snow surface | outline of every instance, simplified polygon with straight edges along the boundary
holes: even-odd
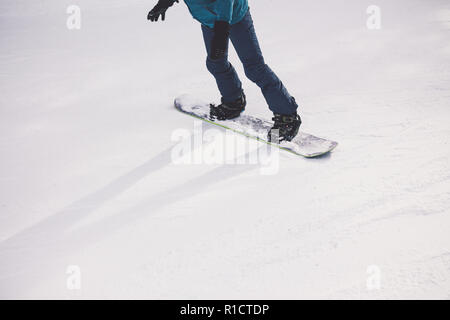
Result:
[[[374,3],[361,0],[290,1],[249,0],[265,58],[300,104],[304,130],[340,142],[331,155],[317,159],[305,159],[281,152],[278,174],[264,176],[254,164],[174,165],[171,156],[175,143],[170,136],[179,129],[193,130],[194,120],[174,110],[172,99],[185,91],[207,100],[218,101],[218,92],[204,65],[205,55],[199,24],[191,18],[184,4],[176,4],[168,13],[165,23],[147,23],[146,14],[156,1],[130,0],[1,0],[0,11],[0,298],[138,298],[207,299],[388,298],[450,298],[450,2],[446,0],[378,0]],[[249,104],[247,112],[257,116],[271,117],[258,88],[244,78],[242,68],[233,51],[230,58],[242,76]],[[66,29],[67,6],[76,4],[83,10],[81,30]],[[373,3],[381,7],[382,30],[368,30],[366,8]],[[80,290],[70,285],[74,275],[79,276]],[[81,273],[70,273],[74,265]]]

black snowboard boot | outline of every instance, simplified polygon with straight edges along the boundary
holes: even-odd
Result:
[[[273,120],[274,124],[268,134],[268,138],[269,142],[278,143],[282,141],[290,141],[297,135],[300,126],[302,122],[300,117],[296,112],[290,115],[274,114]]]
[[[229,103],[224,102],[223,97],[221,100],[221,104],[217,106],[210,104],[210,118],[216,120],[228,120],[236,118],[245,110],[246,102],[246,98],[244,93],[242,91],[242,96],[233,102]]]

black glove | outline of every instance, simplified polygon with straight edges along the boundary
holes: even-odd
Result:
[[[159,1],[155,7],[149,12],[147,19],[152,21],[158,21],[160,14],[163,22],[165,19],[165,14],[168,8],[172,6],[175,2],[179,2],[179,0],[159,0]]]
[[[230,24],[225,21],[216,21],[214,27],[214,35],[212,41],[210,52],[210,58],[214,60],[222,59],[226,56],[228,49],[229,38],[230,30]]]

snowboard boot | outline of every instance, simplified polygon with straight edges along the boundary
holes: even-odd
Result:
[[[241,97],[231,103],[225,102],[223,98],[221,98],[221,104],[217,106],[210,104],[210,118],[214,120],[230,120],[236,118],[245,110],[246,102],[246,98],[243,91]]]
[[[268,142],[279,143],[282,141],[290,141],[298,134],[299,128],[302,122],[300,117],[296,112],[290,115],[283,115],[274,113],[274,117],[271,119],[274,121],[274,125],[270,130],[268,134]]]

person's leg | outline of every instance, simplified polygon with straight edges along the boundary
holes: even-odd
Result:
[[[233,44],[240,59],[243,64],[246,76],[260,87],[267,103],[272,112],[285,115],[295,113],[298,107],[293,97],[288,92],[280,80],[265,62],[260,48],[253,24],[253,21],[249,11],[242,21],[231,26],[230,37]]]
[[[225,58],[217,60],[210,59],[209,55],[210,49],[211,44],[214,33],[212,29],[206,26],[202,25],[203,36],[207,52],[206,66],[210,73],[215,77],[217,85],[224,101],[227,102],[231,102],[236,100],[240,98],[242,94],[242,85],[240,80],[234,68],[228,60],[228,56],[225,56]]]

